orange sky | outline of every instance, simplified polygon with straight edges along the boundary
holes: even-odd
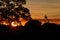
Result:
[[[53,19],[60,19],[60,0],[26,0],[27,2],[26,6],[25,4],[24,6],[28,8],[29,10],[30,8],[30,11],[32,18],[41,19],[41,18],[44,19],[44,17],[45,13],[48,17],[48,18]]]

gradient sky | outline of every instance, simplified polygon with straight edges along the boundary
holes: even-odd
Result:
[[[28,3],[24,6],[26,7],[31,10],[30,11],[32,18],[42,19],[41,18],[43,19],[45,14],[49,17],[47,18],[54,19],[60,19],[60,0],[26,0],[27,2]]]

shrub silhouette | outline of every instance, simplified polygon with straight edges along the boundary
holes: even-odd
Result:
[[[57,32],[58,27],[57,26],[59,25],[52,23],[45,23],[44,22],[43,27],[44,32]]]
[[[25,26],[26,27],[28,32],[40,32],[41,22],[40,22],[36,20],[31,20],[27,22]]]

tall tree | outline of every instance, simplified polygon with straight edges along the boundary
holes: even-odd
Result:
[[[24,13],[25,12],[24,14],[24,15],[28,15],[30,14],[26,14],[25,13],[29,11],[27,8],[23,9],[25,8],[21,5],[26,4],[26,0],[0,0],[0,2],[4,3],[0,5],[3,6],[3,7],[0,8],[0,10],[3,10],[1,11],[0,12],[2,12],[2,15],[3,17],[8,19],[9,16],[14,15],[16,17],[18,17],[20,16],[16,13],[24,9]],[[19,7],[15,8],[15,6],[16,5]],[[5,4],[6,7],[4,7],[3,5]],[[16,16],[16,15],[17,15],[18,16]],[[23,16],[23,17],[24,17],[25,16]]]

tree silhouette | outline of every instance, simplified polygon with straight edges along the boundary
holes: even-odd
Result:
[[[13,15],[16,14],[17,16],[17,12],[22,9],[23,6],[21,5],[26,4],[26,0],[0,0],[0,15],[2,12],[2,16],[6,18],[7,18],[7,15]],[[14,7],[18,6],[17,8]],[[19,3],[20,3],[20,4],[19,5]],[[15,5],[16,5],[17,6],[15,6]],[[15,11],[15,9],[16,9],[16,10]],[[1,12],[1,10],[2,10],[2,11]],[[12,13],[12,11],[13,11],[13,12]],[[10,14],[10,13],[11,13],[12,14]]]
[[[8,3],[13,2],[20,2],[22,4],[26,4],[26,0],[7,0],[9,1],[5,0],[0,0],[0,1]]]
[[[24,19],[28,18],[32,18],[29,16],[31,16],[28,8],[26,8],[23,6],[22,5],[26,4],[26,0],[0,0],[0,16],[2,19],[0,19],[1,20],[4,18],[4,19],[8,19],[8,21],[14,20],[18,20],[18,18],[23,17]]]
[[[45,18],[49,24],[49,21],[47,15],[45,15]]]

